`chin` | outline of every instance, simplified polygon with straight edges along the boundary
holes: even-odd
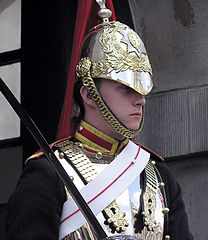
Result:
[[[135,124],[129,124],[129,127],[127,124],[128,128],[128,129],[133,130],[134,130],[134,131],[139,129],[140,127],[140,123],[138,124],[139,123]]]
[[[139,130],[139,127],[135,128],[128,128],[131,130],[135,131]]]

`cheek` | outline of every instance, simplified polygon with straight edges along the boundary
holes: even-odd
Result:
[[[114,108],[116,105],[116,103],[117,99],[116,101],[116,96],[112,94],[109,92],[109,94],[102,95],[102,97],[105,102],[110,108]]]
[[[126,96],[122,96],[118,94],[116,94],[116,91],[112,92],[109,88],[107,94],[103,94],[101,93],[103,99],[111,110],[112,110],[114,114],[122,116],[123,115],[128,112],[129,104],[129,100]]]
[[[128,120],[127,116],[128,118],[128,111],[127,106],[126,106],[120,102],[119,103],[118,100],[116,105],[115,103],[111,110],[113,111],[113,112],[119,120],[123,122],[123,121],[127,121]]]

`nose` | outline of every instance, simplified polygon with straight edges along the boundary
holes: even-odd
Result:
[[[144,96],[138,93],[135,93],[135,96],[133,100],[133,105],[136,105],[134,106],[139,105],[145,106],[144,105],[146,104],[146,100]]]

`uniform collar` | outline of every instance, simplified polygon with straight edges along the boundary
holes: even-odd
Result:
[[[76,132],[75,133],[74,137],[81,142],[82,142],[83,146],[83,150],[89,153],[94,154],[99,157],[105,156],[114,157],[118,155],[121,151],[127,144],[129,140],[128,138],[121,142],[110,137],[92,126],[84,121],[81,121],[79,126]]]

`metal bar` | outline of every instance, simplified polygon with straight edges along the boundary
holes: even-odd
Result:
[[[8,101],[19,117],[23,122],[34,138],[45,155],[51,164],[54,168],[66,187],[84,216],[87,221],[91,226],[98,239],[103,239],[107,237],[107,236],[97,219],[80,193],[76,187],[59,161],[43,136],[35,124],[22,106],[0,77],[0,89],[4,96]]]
[[[7,52],[0,53],[0,66],[2,66],[10,64],[16,63],[21,61],[21,49],[16,49],[18,50],[14,50]]]

